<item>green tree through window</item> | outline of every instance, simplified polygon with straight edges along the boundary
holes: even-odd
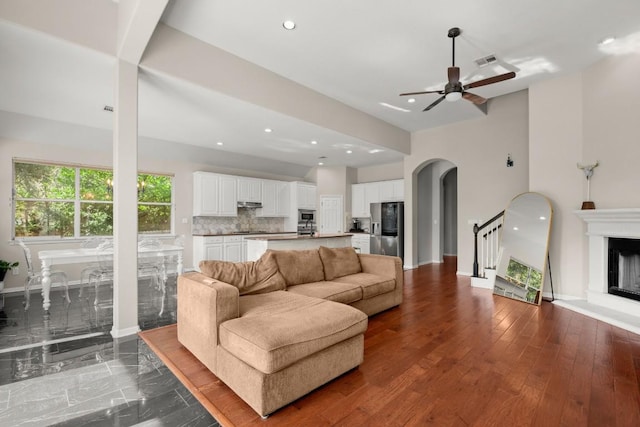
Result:
[[[14,221],[15,237],[48,236],[68,237],[97,236],[108,236],[113,234],[113,174],[111,170],[24,162],[14,162]],[[173,207],[172,192],[172,176],[141,173],[138,177],[138,216],[139,232],[143,233],[166,234],[171,232]]]

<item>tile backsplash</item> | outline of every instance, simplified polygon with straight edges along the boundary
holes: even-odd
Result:
[[[284,218],[270,218],[256,217],[256,209],[248,208],[238,208],[238,217],[193,217],[193,222],[192,233],[197,235],[202,234],[226,234],[239,231],[264,231],[276,233],[284,230]]]

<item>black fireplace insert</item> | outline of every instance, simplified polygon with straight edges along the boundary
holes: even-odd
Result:
[[[635,300],[640,301],[640,239],[618,238],[608,238],[608,293],[619,296]]]

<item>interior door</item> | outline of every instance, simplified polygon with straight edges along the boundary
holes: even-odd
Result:
[[[342,196],[320,196],[320,218],[319,231],[323,234],[341,233],[344,229],[343,218],[343,200]]]

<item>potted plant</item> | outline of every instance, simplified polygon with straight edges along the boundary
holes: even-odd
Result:
[[[10,262],[0,259],[0,290],[1,292],[4,288],[4,279],[7,272],[9,270],[14,267],[18,266],[20,264],[17,262]]]

